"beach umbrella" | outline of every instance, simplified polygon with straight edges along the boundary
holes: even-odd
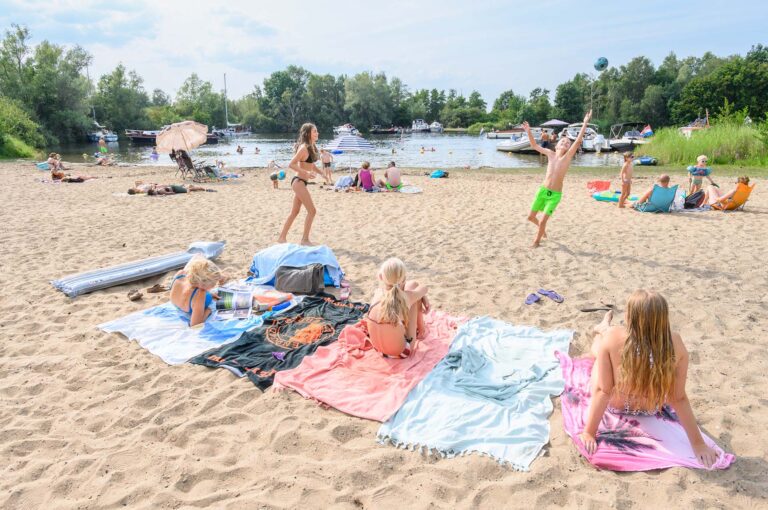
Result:
[[[334,154],[338,154],[338,151],[349,153],[348,163],[351,170],[351,153],[356,152],[370,152],[375,150],[374,146],[367,140],[361,136],[353,135],[341,135],[329,142],[324,148]]]
[[[206,125],[196,122],[188,120],[172,124],[163,129],[156,137],[157,152],[170,152],[173,150],[186,150],[187,152],[207,142],[207,135],[208,129]]]
[[[550,127],[555,128],[560,127],[564,127],[568,125],[568,123],[557,119],[552,119],[540,125],[540,127]]]
[[[358,152],[373,151],[374,147],[370,142],[361,136],[349,135],[341,135],[329,142],[324,148],[329,151]]]

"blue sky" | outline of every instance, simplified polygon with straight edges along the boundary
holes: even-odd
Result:
[[[298,1],[102,0],[0,0],[0,27],[9,29],[11,22],[29,26],[35,44],[45,39],[63,45],[80,44],[93,55],[92,78],[112,70],[120,61],[144,77],[146,89],[160,88],[173,95],[186,77],[195,72],[219,89],[223,88],[223,76],[226,72],[230,97],[241,97],[272,72],[296,63],[316,73],[351,74],[362,71],[382,71],[402,79],[411,88],[457,89],[467,95],[476,88],[490,104],[504,89],[526,94],[535,87],[553,88],[579,72],[590,72],[595,58],[605,55],[612,65],[621,65],[642,54],[657,64],[672,50],[680,57],[711,52],[721,56],[747,52],[754,43],[768,44],[768,2],[747,0],[731,5],[718,1],[567,2],[558,0],[543,0],[538,2],[425,0],[419,1]]]

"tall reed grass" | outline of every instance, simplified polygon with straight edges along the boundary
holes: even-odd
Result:
[[[646,145],[637,150],[657,158],[663,164],[676,164],[687,165],[694,164],[699,155],[707,155],[710,164],[738,164],[758,166],[768,166],[768,145],[761,139],[759,131],[752,127],[743,125],[721,124],[705,129],[693,132],[691,138],[687,138],[680,134],[676,128],[661,128]]]

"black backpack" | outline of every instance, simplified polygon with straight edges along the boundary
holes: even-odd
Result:
[[[703,190],[700,190],[686,197],[684,204],[684,209],[694,209],[700,207],[704,201],[705,195]]]

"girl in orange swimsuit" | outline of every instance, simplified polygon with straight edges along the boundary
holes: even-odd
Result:
[[[378,287],[374,294],[371,307],[366,318],[367,326],[371,343],[377,351],[388,357],[406,358],[414,348],[413,340],[423,338],[425,333],[423,314],[429,312],[430,306],[427,297],[428,287],[413,281],[406,281],[406,267],[400,259],[390,258],[383,263],[378,274]]]

